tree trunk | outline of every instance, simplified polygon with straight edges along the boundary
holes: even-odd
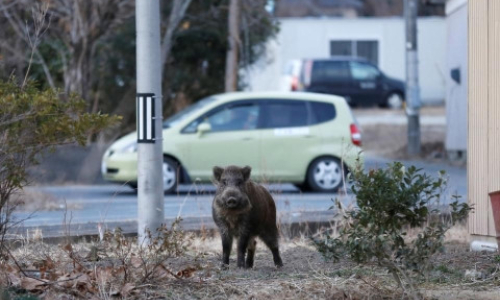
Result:
[[[239,39],[239,22],[240,4],[240,0],[230,0],[229,12],[228,21],[228,47],[226,59],[225,86],[225,91],[228,92],[236,91],[238,82],[238,51],[240,42]]]

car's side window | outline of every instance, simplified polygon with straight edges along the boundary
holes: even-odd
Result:
[[[203,122],[210,123],[212,132],[244,130],[252,130],[257,129],[260,111],[260,106],[254,103],[244,103],[246,104],[227,105],[220,109],[217,109],[198,119],[189,124],[182,132],[185,133],[192,133],[196,132],[198,125]]]
[[[346,62],[334,61],[314,61],[312,69],[312,76],[311,81],[317,83],[322,82],[343,81],[350,80],[349,68]]]
[[[305,101],[288,101],[270,100],[266,105],[265,115],[263,119],[263,128],[274,128],[295,127],[306,126],[308,123],[308,117],[306,103]]]
[[[313,121],[312,119],[311,125],[317,124],[329,121],[335,118],[336,116],[336,112],[335,107],[332,103],[318,102],[314,101],[310,101],[310,107],[312,111]]]
[[[249,130],[256,129],[259,116],[259,106],[252,104],[248,104],[246,105],[238,105],[226,108],[214,114],[207,117],[206,121],[211,125],[212,131],[222,131],[245,130]]]
[[[368,64],[357,62],[351,62],[350,65],[351,72],[353,79],[358,80],[373,80],[377,78],[380,74],[379,70],[373,66],[372,66]]]

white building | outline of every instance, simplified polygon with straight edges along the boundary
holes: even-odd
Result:
[[[446,148],[451,159],[462,160],[466,160],[467,138],[467,95],[468,91],[467,40],[468,36],[467,31],[467,20],[468,16],[467,9],[467,0],[449,0],[446,4],[447,47],[446,62],[446,108],[447,120],[446,143]]]
[[[250,69],[247,82],[249,90],[258,91],[278,90],[285,66],[290,60],[305,58],[327,58],[333,55],[349,54],[361,56],[367,58],[376,64],[387,75],[398,79],[405,80],[405,26],[403,18],[356,18],[352,19],[336,18],[281,18],[280,23],[280,31],[277,36],[276,40],[270,41],[267,56]],[[421,96],[424,104],[435,103],[443,103],[445,96],[445,80],[446,26],[445,19],[440,17],[420,18],[418,22],[418,44]]]

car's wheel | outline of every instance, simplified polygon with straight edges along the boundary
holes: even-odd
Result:
[[[307,181],[309,186],[313,191],[320,192],[335,192],[343,185],[345,173],[341,163],[338,159],[330,157],[322,157],[313,161],[308,170],[307,177]]]
[[[163,181],[163,188],[165,193],[172,193],[176,190],[178,183],[178,172],[177,172],[179,165],[177,162],[167,157],[164,157],[164,160],[162,165]]]
[[[402,95],[398,93],[394,92],[394,93],[389,94],[386,99],[382,106],[385,107],[387,107],[391,109],[400,109],[402,108],[404,104],[404,100]]]

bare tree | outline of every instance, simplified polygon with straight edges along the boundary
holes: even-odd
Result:
[[[179,24],[184,17],[189,6],[192,0],[174,0],[173,3],[172,8],[170,12],[170,16],[168,21],[168,25],[163,36],[162,47],[162,63],[164,69],[171,51],[172,44],[173,40],[173,35]]]
[[[187,10],[192,1],[193,0],[174,0],[170,12],[169,18],[166,22],[166,28],[162,38],[161,51],[161,55],[163,70],[163,74],[168,62],[173,42],[174,34],[180,23],[184,18]],[[136,109],[134,104],[135,98],[135,86],[132,86],[125,94],[125,95],[112,113],[122,115],[124,119],[123,123],[127,123],[128,119],[127,118],[133,116],[132,112]]]
[[[71,1],[61,0],[0,0],[0,10],[9,22],[11,28],[18,38],[22,39],[33,49],[31,37],[39,37],[36,31],[39,26],[30,25],[25,18],[26,12],[40,10],[40,7],[48,9],[45,18],[51,19],[53,24],[45,29],[47,34],[51,39],[60,41],[62,45],[58,43],[47,43],[62,64],[63,84],[65,93],[75,92],[81,95],[85,100],[89,101],[92,88],[93,61],[98,43],[110,35],[116,25],[133,16],[133,0],[75,0]],[[33,53],[36,58],[34,62],[41,65],[50,86],[55,87],[53,76],[46,62],[47,58],[42,56],[36,46]],[[44,18],[34,22],[47,22]],[[6,44],[2,43],[2,48],[9,48]]]

